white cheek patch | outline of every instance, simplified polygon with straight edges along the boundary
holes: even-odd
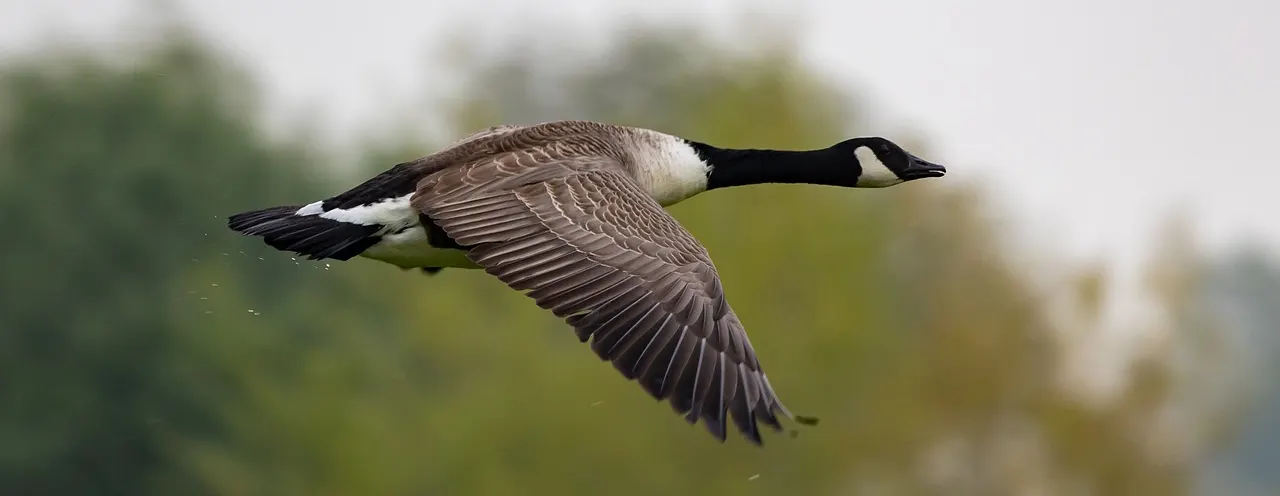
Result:
[[[856,186],[870,188],[891,186],[903,182],[902,178],[886,167],[869,147],[860,146],[854,150],[861,167],[861,174],[858,179]]]

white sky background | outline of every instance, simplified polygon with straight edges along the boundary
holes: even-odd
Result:
[[[991,179],[1002,203],[1031,229],[1036,243],[1071,252],[1130,256],[1142,249],[1158,216],[1174,206],[1195,215],[1202,239],[1216,248],[1242,238],[1259,238],[1280,249],[1280,195],[1271,193],[1280,163],[1270,142],[1280,136],[1280,5],[1267,0],[1078,0],[1047,2],[1012,0],[866,0],[746,1],[722,0],[559,0],[543,2],[508,0],[176,0],[207,37],[222,42],[253,69],[274,103],[321,112],[329,127],[365,136],[387,110],[432,88],[428,55],[433,43],[463,27],[487,38],[511,30],[543,30],[558,35],[573,27],[604,33],[628,16],[703,22],[712,30],[732,23],[744,9],[778,12],[801,28],[804,50],[810,62],[872,98],[880,128],[868,132],[892,137],[910,131],[930,140],[929,158],[951,165],[953,178]],[[0,50],[32,48],[51,33],[103,41],[130,27],[125,21],[147,7],[134,0],[0,0]]]

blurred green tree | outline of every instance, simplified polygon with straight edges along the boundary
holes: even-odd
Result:
[[[224,437],[218,403],[233,400],[237,385],[227,363],[218,363],[208,349],[219,340],[237,341],[240,334],[197,323],[214,318],[208,299],[217,299],[220,285],[239,285],[243,299],[277,309],[339,294],[291,264],[256,263],[225,241],[223,214],[283,196],[313,196],[321,183],[308,170],[311,158],[304,147],[264,141],[255,125],[251,86],[222,59],[192,40],[174,39],[132,60],[81,52],[39,53],[25,60],[10,60],[0,72],[0,227],[7,245],[0,272],[5,297],[0,303],[0,494],[199,494],[206,486],[183,463],[175,440]],[[266,333],[297,329],[296,337],[322,321],[303,312],[256,331]]]

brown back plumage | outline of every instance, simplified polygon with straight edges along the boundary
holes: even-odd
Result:
[[[725,440],[728,415],[747,440],[761,444],[757,420],[779,431],[778,413],[791,417],[770,386],[743,327],[726,301],[718,274],[707,251],[634,180],[635,146],[627,137],[646,132],[596,123],[572,121],[522,127],[493,128],[469,137],[417,163],[423,176],[411,203],[468,251],[467,257],[512,288],[526,293],[540,306],[565,319],[601,359],[610,361],[627,378],[637,380],[655,399],[666,400],[692,424],[700,419],[716,439]]]

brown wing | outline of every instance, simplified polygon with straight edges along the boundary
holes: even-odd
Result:
[[[459,243],[471,247],[467,257],[514,289],[526,292],[540,306],[567,320],[583,343],[594,337],[590,346],[601,359],[610,361],[627,379],[636,379],[655,399],[665,399],[692,424],[702,419],[706,428],[721,441],[725,441],[726,410],[746,439],[761,445],[757,420],[780,431],[776,412],[791,417],[770,386],[741,324],[725,300],[719,278],[706,250],[655,201],[608,159],[595,159],[595,163],[554,161],[537,167],[533,164],[552,157],[516,153],[423,182],[413,203]]]

